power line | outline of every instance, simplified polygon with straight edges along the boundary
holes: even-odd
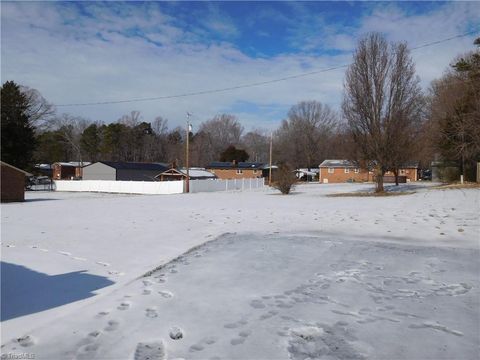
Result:
[[[180,94],[142,98],[111,101],[90,102],[82,103],[58,104],[54,106],[58,107],[83,106],[101,105],[116,104],[149,101],[161,100],[179,98],[225,92],[240,89],[253,87],[271,84],[289,80],[323,73],[348,67],[351,64],[344,64],[336,66],[299,74],[263,81],[216,89],[205,90],[193,92],[189,92]],[[472,31],[435,41],[427,43],[411,48],[412,51],[436,45],[445,42],[460,38],[477,33],[479,29]]]

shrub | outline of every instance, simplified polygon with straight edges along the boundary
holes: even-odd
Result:
[[[296,176],[290,167],[286,164],[280,164],[277,171],[276,176],[275,182],[272,183],[272,187],[278,190],[283,194],[289,194],[293,189],[297,180]]]

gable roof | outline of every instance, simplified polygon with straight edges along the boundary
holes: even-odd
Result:
[[[352,161],[348,160],[340,160],[337,159],[333,160],[325,160],[318,166],[320,167],[339,168],[358,168],[359,166]]]
[[[341,160],[335,159],[337,160],[324,160],[319,166],[319,167],[324,168],[326,167],[331,168],[359,168],[360,166],[353,161],[347,160]],[[400,165],[400,169],[409,169],[414,168],[414,169],[419,167],[419,163],[414,161],[404,163],[401,167]]]
[[[25,176],[33,176],[32,174],[25,171],[14,166],[2,161],[0,161],[1,166],[5,166],[15,170],[19,172],[21,172],[25,174]]]
[[[155,171],[162,172],[168,169],[170,167],[164,163],[148,163],[126,162],[122,162],[102,161],[98,161],[104,164],[117,170],[127,170],[150,171]]]
[[[207,168],[218,169],[262,169],[265,165],[264,163],[254,162],[240,162],[236,163],[230,162],[211,162],[207,167]]]
[[[216,175],[202,168],[189,168],[189,177],[192,178],[211,179],[215,179]],[[186,168],[174,169],[176,168],[171,168],[161,173],[154,177],[158,178],[163,175],[179,176],[186,177]]]

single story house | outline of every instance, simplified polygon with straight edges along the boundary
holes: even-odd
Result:
[[[333,183],[356,182],[362,182],[373,181],[373,173],[367,170],[361,168],[353,162],[348,160],[324,160],[319,166],[319,183]]]
[[[363,168],[354,162],[347,160],[324,160],[319,166],[319,183],[332,183],[355,182],[370,182],[375,180],[375,176],[373,172]],[[403,165],[399,170],[399,182],[409,182],[418,180],[418,162],[411,162]],[[387,171],[384,176],[384,183],[395,183],[395,177],[393,172]]]
[[[161,173],[169,169],[169,165],[164,163],[150,163],[122,162],[99,161],[87,166],[83,167],[83,180],[102,180],[125,181],[157,181],[156,176]]]
[[[27,176],[32,176],[32,174],[17,168],[5,162],[1,161],[1,168],[0,172],[1,182],[1,202],[10,202],[25,201],[25,181]]]
[[[181,180],[185,180],[187,176],[186,168],[176,169],[178,168],[171,168],[155,176],[155,178],[161,181]],[[206,169],[200,168],[189,168],[189,176],[190,180],[196,180],[215,179],[218,177],[211,172],[207,171]]]
[[[91,164],[90,162],[57,162],[52,165],[52,178],[55,180],[77,179],[82,178],[83,167],[87,166]]]
[[[235,161],[231,162],[212,162],[205,168],[209,171],[214,174],[220,179],[231,179],[254,178],[262,178],[262,171],[265,165],[264,163],[252,162],[238,162]]]
[[[413,182],[418,180],[420,171],[418,162],[410,162],[403,164],[398,173],[399,178],[405,178],[405,181],[401,181],[404,182]],[[387,171],[384,176],[384,182],[395,182],[395,176],[393,172],[391,171]]]

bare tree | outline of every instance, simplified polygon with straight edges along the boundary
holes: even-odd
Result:
[[[27,114],[31,122],[37,129],[41,130],[45,128],[49,123],[52,118],[55,114],[55,108],[52,104],[48,103],[46,99],[42,96],[38,90],[24,86],[20,86],[21,92],[25,95],[27,103]]]
[[[357,160],[370,161],[375,165],[376,191],[383,192],[383,176],[387,170],[395,166],[396,159],[403,158],[402,154],[415,139],[406,135],[412,129],[419,116],[422,96],[418,78],[415,74],[415,67],[405,43],[393,44],[389,45],[383,36],[377,33],[372,33],[360,40],[354,55],[354,60],[347,70],[344,86],[344,97],[342,106],[343,114],[348,122],[359,156]]]
[[[288,119],[283,121],[280,128],[276,133],[277,143],[277,157],[292,164],[296,167],[304,166],[309,167],[317,167],[321,161],[325,157],[329,142],[332,136],[337,123],[337,117],[335,113],[328,105],[324,105],[317,101],[303,101],[292,107],[288,114]]]
[[[202,123],[199,128],[199,133],[201,133],[202,144],[203,146],[201,150],[205,156],[204,161],[209,162],[219,159],[221,153],[230,145],[236,146],[240,144],[242,134],[244,130],[243,127],[235,116],[228,114],[222,114],[216,116],[212,119]]]
[[[90,121],[81,117],[73,116],[69,114],[63,113],[65,114],[51,118],[48,123],[48,128],[51,130],[56,130],[58,134],[60,134],[63,139],[71,148],[76,158],[79,163],[83,163],[83,156],[81,140],[82,134],[86,128],[90,125]]]
[[[474,180],[476,163],[480,157],[480,38],[474,42],[478,46],[477,50],[456,59],[452,67],[443,77],[432,84],[430,101],[430,126],[434,135],[433,140],[435,148],[444,160],[454,161],[458,163],[464,178]]]
[[[256,129],[247,133],[243,136],[241,140],[250,156],[250,160],[257,162],[262,162],[266,163],[269,159],[269,145],[270,137],[266,130]]]

